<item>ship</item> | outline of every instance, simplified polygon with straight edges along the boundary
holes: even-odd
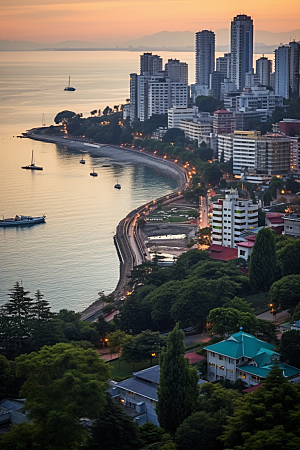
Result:
[[[31,164],[26,166],[22,166],[22,169],[33,170],[43,170],[43,167],[36,166],[34,162],[34,160],[33,149],[32,152]]]
[[[20,215],[16,215],[14,218],[0,219],[0,227],[19,226],[25,226],[32,225],[45,222],[46,215],[45,217],[45,215],[37,217],[28,216]]]
[[[117,180],[117,182],[114,186],[115,189],[121,189],[121,186],[118,182]]]
[[[76,89],[75,88],[70,86],[70,75],[69,77],[69,85],[63,89],[65,90],[63,91],[75,91]]]

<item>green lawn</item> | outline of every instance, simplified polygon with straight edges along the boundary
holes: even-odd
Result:
[[[246,302],[250,304],[251,303],[252,308],[253,308],[256,315],[265,311],[269,309],[268,307],[269,299],[269,293],[259,293],[255,294],[252,294],[245,297]]]
[[[120,361],[117,359],[108,362],[111,369],[111,379],[116,381],[120,381],[127,378],[131,377],[133,373],[147,368],[151,366],[151,360],[141,362],[137,363],[127,363],[124,361]],[[158,364],[158,358],[153,358],[152,363],[153,366]]]

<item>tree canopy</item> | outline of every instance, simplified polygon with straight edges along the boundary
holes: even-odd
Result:
[[[275,280],[276,268],[276,259],[275,236],[274,231],[268,228],[262,228],[257,235],[250,259],[249,272],[249,277],[252,288],[257,291],[268,291],[270,287]]]

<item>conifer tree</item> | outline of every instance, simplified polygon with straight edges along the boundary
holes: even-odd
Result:
[[[189,360],[184,357],[185,347],[183,341],[184,333],[179,328],[178,323],[170,334],[167,341],[167,348],[163,350],[160,356],[160,382],[158,390],[158,402],[156,411],[160,425],[169,433],[174,434],[177,428],[195,409],[198,397],[198,378],[197,369],[190,367]]]
[[[250,259],[249,274],[250,283],[253,289],[257,291],[261,291],[265,292],[269,290],[270,287],[275,280],[276,268],[276,258],[275,235],[274,231],[268,228],[262,228],[258,233],[256,239]]]

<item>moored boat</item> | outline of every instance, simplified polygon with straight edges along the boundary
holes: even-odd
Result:
[[[76,89],[75,88],[70,86],[70,75],[69,77],[69,85],[63,89],[65,90],[63,91],[75,91]]]
[[[0,227],[19,226],[25,226],[32,225],[45,222],[46,215],[45,217],[45,215],[37,217],[28,216],[20,215],[16,215],[14,218],[0,219]]]
[[[37,166],[35,165],[34,160],[33,150],[32,149],[32,153],[31,164],[29,165],[20,167],[23,169],[32,170],[43,170],[43,167]]]

